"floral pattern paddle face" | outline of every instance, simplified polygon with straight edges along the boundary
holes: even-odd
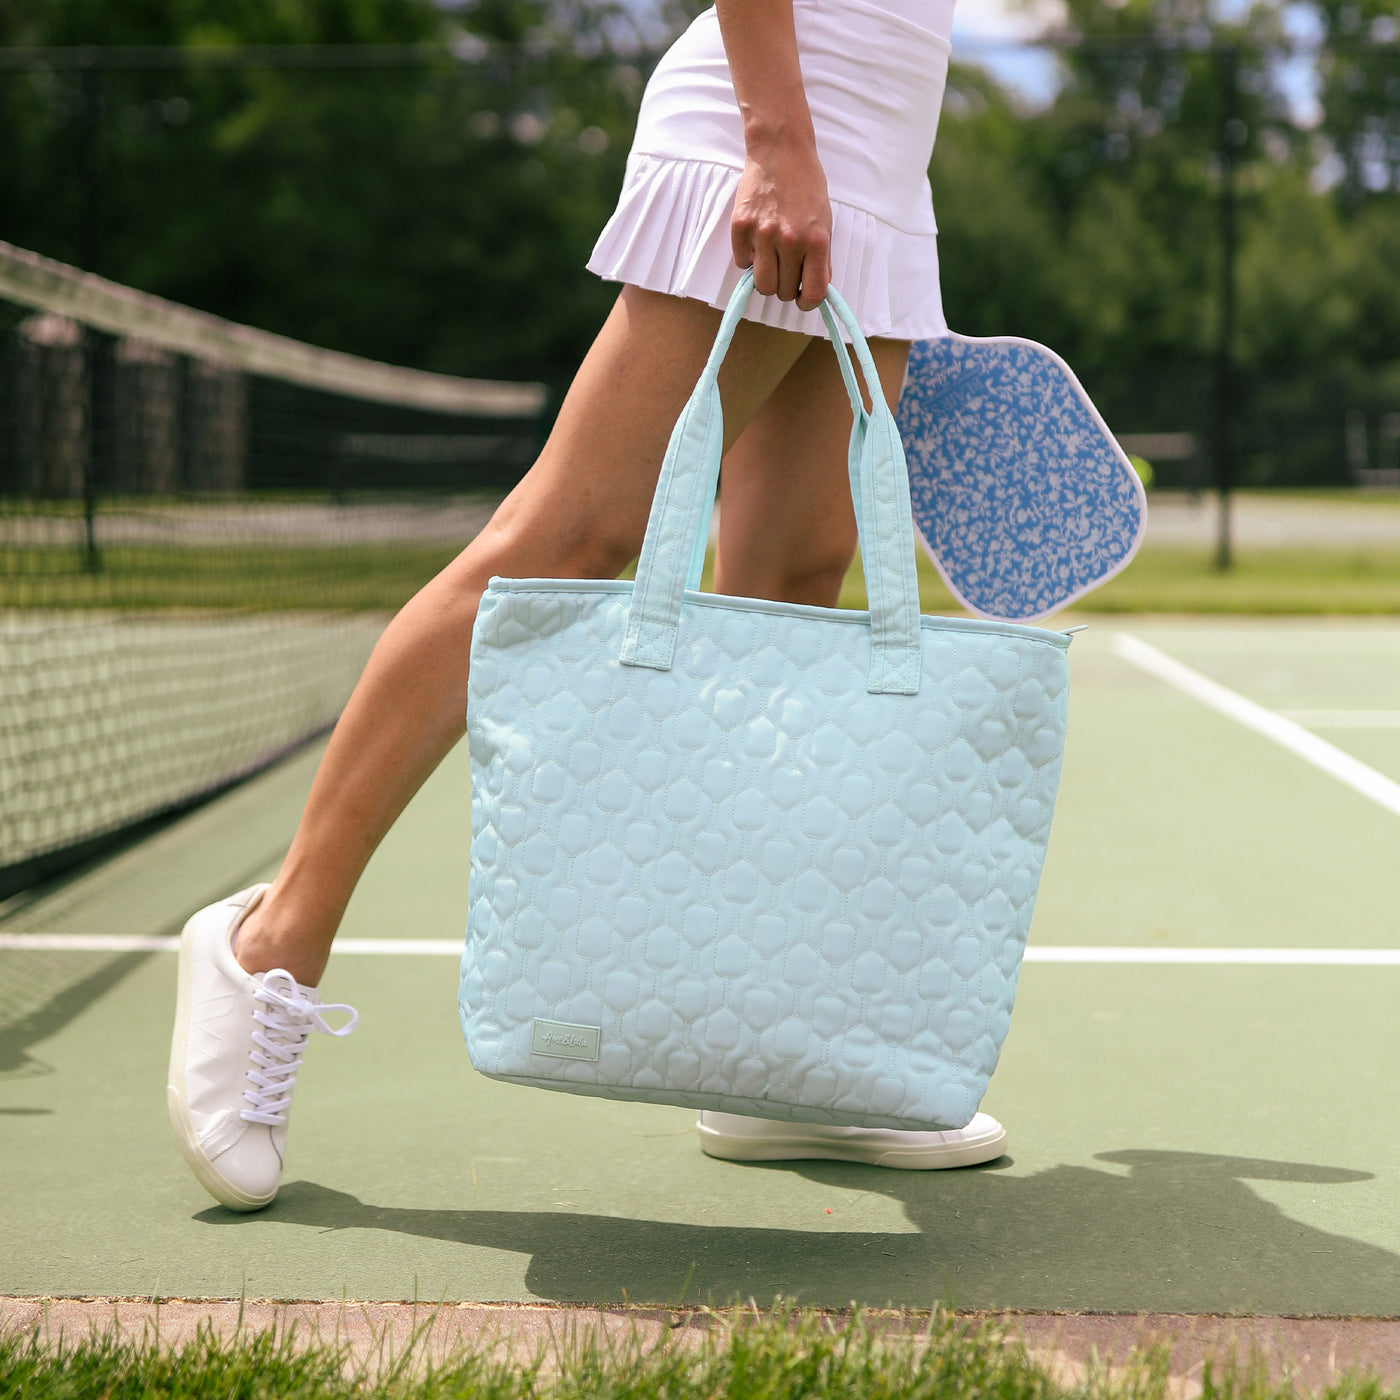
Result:
[[[1125,568],[1141,544],[1146,524],[1146,496],[1138,475],[1069,367],[1047,347],[1015,337],[971,338],[954,335],[915,343],[896,416],[907,456],[914,521],[924,545],[954,596],[974,615],[1030,623],[1066,607]]]

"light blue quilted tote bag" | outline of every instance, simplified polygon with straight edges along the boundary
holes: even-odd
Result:
[[[698,593],[721,452],[720,365],[753,284],[747,275],[734,294],[695,392],[678,421],[661,471],[634,582],[491,578],[472,637],[467,727],[473,780],[469,911],[460,987],[461,1022],[473,1065],[489,1077],[556,1090],[830,1124],[913,1129],[960,1128],[977,1110],[1006,1034],[1052,817],[1065,737],[1068,636],[1035,627],[919,616],[910,497],[903,450],[859,325],[834,289],[823,309],[855,413],[848,461],[871,611],[867,613]],[[836,317],[848,328],[875,405],[865,412]]]

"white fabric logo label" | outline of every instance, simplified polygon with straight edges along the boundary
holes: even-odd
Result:
[[[601,1027],[557,1022],[537,1018],[532,1022],[531,1052],[535,1054],[597,1062],[599,1058]]]

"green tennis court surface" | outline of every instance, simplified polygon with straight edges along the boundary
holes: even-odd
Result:
[[[1009,1125],[1011,1156],[986,1170],[919,1174],[820,1163],[748,1168],[702,1157],[687,1112],[585,1100],[491,1084],[471,1073],[455,1022],[456,965],[449,954],[342,953],[334,958],[322,990],[361,1009],[361,1029],[347,1041],[314,1043],[298,1088],[285,1190],[267,1212],[240,1217],[213,1205],[182,1164],[166,1121],[163,1090],[176,962],[168,952],[0,948],[0,1294],[673,1302],[784,1295],[805,1303],[1170,1312],[1400,1315],[1400,960],[1396,960],[1400,817],[1384,800],[1400,773],[1400,624],[1099,622],[1075,641],[1070,745],[1047,868],[1011,1036],[985,1106]],[[318,755],[308,751],[44,898],[0,909],[0,939],[40,934],[148,937],[173,934],[194,907],[276,870]],[[369,870],[343,929],[347,939],[455,939],[464,923],[468,823],[466,753],[458,750],[410,808]],[[1119,630],[1336,746],[1322,766],[1121,655]],[[1347,782],[1347,755],[1366,764],[1370,793]]]

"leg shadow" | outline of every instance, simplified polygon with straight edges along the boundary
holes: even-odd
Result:
[[[196,1218],[228,1227],[268,1219],[322,1230],[367,1229],[528,1254],[527,1286],[536,1296],[567,1302],[621,1301],[675,1304],[688,1277],[687,1299],[722,1303],[751,1296],[765,1302],[779,1295],[809,1304],[930,1305],[1039,1309],[1400,1315],[1400,1255],[1292,1220],[1244,1184],[1249,1180],[1304,1182],[1331,1187],[1368,1180],[1370,1174],[1337,1168],[1186,1153],[1126,1151],[1101,1156],[1120,1171],[1063,1165],[1019,1179],[994,1168],[944,1172],[909,1172],[829,1163],[733,1168],[737,1190],[746,1171],[792,1171],[855,1200],[866,1191],[901,1201],[912,1232],[816,1231],[711,1226],[565,1213],[419,1209],[371,1204],[311,1182],[291,1182],[267,1211],[250,1218],[214,1207]]]
[[[900,1200],[928,1255],[947,1279],[948,1296],[959,1305],[1082,1310],[1400,1315],[1400,1254],[1292,1219],[1246,1184],[1250,1181],[1293,1182],[1334,1188],[1373,1179],[1369,1172],[1312,1164],[1168,1151],[1128,1150],[1098,1154],[1095,1159],[1128,1172],[1064,1165],[1018,1178],[995,1170],[978,1174],[889,1172],[860,1168],[862,1185]],[[802,1176],[835,1184],[836,1177],[823,1163],[799,1165]]]

